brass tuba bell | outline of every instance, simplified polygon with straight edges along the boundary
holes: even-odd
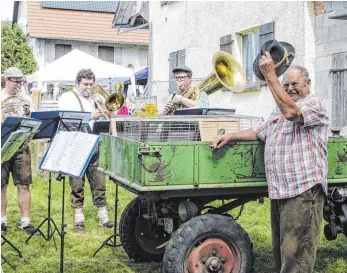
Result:
[[[206,77],[199,85],[198,88],[209,96],[223,87],[224,87],[231,91],[236,92],[241,92],[245,89],[246,85],[246,76],[244,71],[239,63],[235,59],[231,54],[221,51],[217,51],[213,56],[212,62],[213,68],[213,72]]]

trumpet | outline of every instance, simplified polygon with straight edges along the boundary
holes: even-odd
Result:
[[[120,93],[116,93],[109,95],[101,86],[97,84],[92,90],[91,95],[92,100],[93,100],[97,107],[102,113],[107,120],[111,120],[110,119],[103,109],[99,102],[94,99],[93,95],[98,94],[102,96],[105,100],[105,104],[106,110],[111,111],[116,111],[122,107],[124,103],[124,98]]]

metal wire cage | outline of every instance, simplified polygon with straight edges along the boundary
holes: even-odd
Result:
[[[112,118],[110,128],[110,134],[122,138],[142,142],[156,142],[179,141],[211,141],[218,135],[222,135],[227,133],[231,133],[254,127],[264,120],[260,117],[233,115],[222,116],[208,115],[203,116],[173,116],[153,117],[149,118],[128,116]]]

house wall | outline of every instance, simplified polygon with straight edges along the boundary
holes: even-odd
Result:
[[[37,62],[39,69],[51,62],[55,60],[55,44],[69,44],[72,46],[72,50],[77,49],[92,55],[98,58],[98,46],[115,46],[115,55],[115,63],[127,67],[130,65],[136,70],[147,65],[148,57],[148,45],[130,45],[113,43],[104,43],[96,41],[95,42],[66,40],[60,39],[46,39],[30,37],[30,29],[28,29],[28,6],[26,1],[20,1],[18,12],[18,23],[22,28],[24,32],[28,35],[28,44],[32,47],[34,56]],[[110,20],[110,26],[112,23]]]
[[[49,63],[55,60],[55,44],[71,44],[72,50],[77,49],[94,56],[98,58],[98,46],[114,46],[116,54],[122,54],[115,57],[116,63],[123,66],[127,66],[131,64],[135,70],[139,68],[147,65],[147,56],[148,46],[135,46],[129,45],[111,44],[92,42],[77,41],[65,40],[51,40],[45,39],[45,45],[44,60],[45,64]]]
[[[315,19],[316,23],[315,33],[316,35],[316,61],[315,59],[316,70],[315,74],[316,80],[316,93],[325,100],[330,115],[332,126],[341,127],[343,128],[342,135],[347,136],[347,118],[346,114],[347,96],[347,90],[342,91],[344,95],[341,93],[336,96],[333,91],[333,74],[331,69],[345,70],[346,75],[347,73],[347,20],[335,19],[329,19],[329,17],[338,15],[339,14],[347,14],[347,1],[340,2],[336,1],[326,2],[317,2],[315,7],[316,15],[317,15]],[[339,115],[345,121],[335,122]],[[339,107],[337,112],[336,109],[338,104],[346,107]],[[345,87],[346,89],[347,83],[346,82]]]
[[[169,53],[180,50],[185,49],[185,62],[193,71],[193,78],[202,79],[212,71],[212,56],[214,52],[219,50],[220,38],[231,33],[235,41],[233,45],[233,56],[242,64],[242,60],[240,46],[240,42],[237,38],[236,33],[249,28],[271,22],[275,22],[275,39],[291,43],[295,47],[296,53],[294,63],[306,66],[310,73],[314,75],[315,42],[314,37],[314,8],[312,2],[294,2],[290,1],[280,2],[207,2],[199,1],[171,2],[167,5],[162,6],[160,2],[150,1],[150,16],[152,39],[152,94],[158,97],[158,107],[160,111],[164,108],[164,99],[168,96],[169,64]],[[224,91],[219,91],[210,96],[210,106],[234,108],[238,114],[262,116],[266,119],[275,107],[273,99],[268,88],[262,87],[260,91],[239,93],[235,93]]]

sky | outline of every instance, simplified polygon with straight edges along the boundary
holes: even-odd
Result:
[[[2,0],[1,3],[1,21],[10,21],[12,20],[13,10],[13,6],[14,0]]]

